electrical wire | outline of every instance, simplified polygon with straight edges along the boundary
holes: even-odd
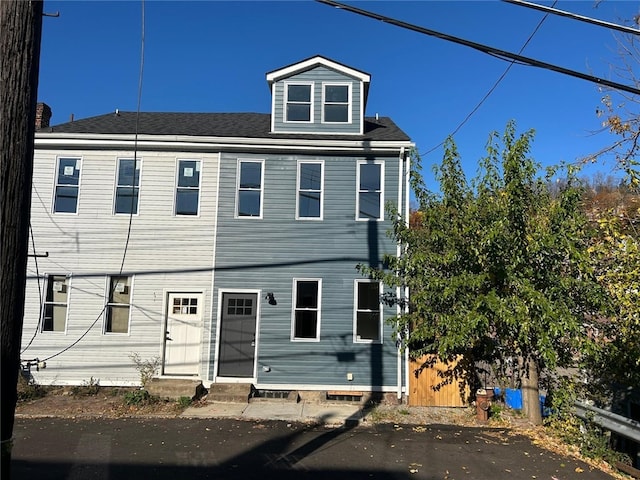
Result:
[[[33,252],[34,252],[34,261],[36,273],[36,279],[38,287],[39,299],[39,305],[42,306],[43,304],[43,298],[40,280],[39,270],[37,257],[36,253],[36,249],[32,226],[30,221],[29,225],[29,229]],[[20,353],[20,356],[30,347],[37,335],[39,331],[41,326],[42,316],[42,311],[40,311],[38,318],[38,322],[35,330],[29,342]]]
[[[640,30],[634,28],[603,21],[580,15],[570,12],[553,8],[557,2],[555,2],[551,7],[521,0],[501,0],[504,2],[519,6],[527,7],[560,16],[566,17],[583,22],[592,24],[619,31],[625,33],[635,35],[640,35]]]
[[[471,118],[482,105],[491,95],[506,76],[516,62],[513,59],[504,71],[475,107],[470,112],[463,120],[448,136],[451,137],[455,135]],[[518,54],[522,53],[539,30],[549,14],[546,13],[529,36],[518,52]],[[421,152],[421,155],[426,155],[436,150],[444,144],[444,140],[437,145],[425,152]],[[556,6],[557,0],[555,0],[551,7]]]
[[[140,113],[141,105],[144,65],[145,35],[145,5],[144,0],[141,0],[142,13],[141,14],[141,47],[139,77],[137,96],[137,101],[133,152],[134,160],[134,166],[132,186],[132,196],[127,233],[118,276],[121,276],[123,272],[131,235],[133,219],[133,203],[135,199],[135,180],[137,161]],[[83,334],[72,343],[60,351],[41,360],[45,362],[62,354],[69,350],[79,343],[91,330],[103,316],[106,310],[116,288],[118,282],[111,282],[109,293],[107,301],[100,312],[90,326],[85,330]]]
[[[589,81],[596,84],[631,93],[636,95],[640,95],[640,89],[595,76],[576,71],[499,49],[422,27],[372,12],[354,7],[349,5],[331,0],[315,0],[318,2],[394,25],[402,28],[438,38],[472,48],[486,54],[492,55],[503,59],[516,60],[526,65],[548,70]]]

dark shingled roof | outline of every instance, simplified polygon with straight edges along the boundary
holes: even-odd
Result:
[[[272,115],[257,113],[181,113],[141,112],[139,118],[138,133],[153,135],[178,135],[224,137],[269,138],[340,140],[347,139],[377,141],[410,141],[409,137],[388,117],[365,118],[365,135],[343,135],[270,133]],[[118,112],[97,116],[40,129],[39,132],[104,134],[134,134],[136,129],[136,112]]]

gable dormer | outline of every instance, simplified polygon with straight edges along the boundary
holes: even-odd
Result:
[[[266,77],[271,89],[272,98],[271,129],[272,133],[337,134],[364,134],[364,114],[370,79],[370,75],[346,66],[321,56],[316,56],[268,73]]]

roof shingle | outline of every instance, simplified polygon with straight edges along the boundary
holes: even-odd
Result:
[[[259,113],[189,113],[167,112],[140,112],[137,133],[145,135],[176,135],[222,137],[264,138],[318,139],[325,140],[344,140],[346,135],[270,133],[271,115]],[[88,118],[40,129],[38,132],[104,134],[135,134],[137,112],[118,112]],[[377,118],[367,117],[365,121],[365,131],[363,135],[349,135],[348,139],[375,141],[407,141],[411,139],[388,117]]]

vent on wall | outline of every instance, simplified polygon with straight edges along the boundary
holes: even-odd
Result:
[[[256,398],[284,399],[286,399],[289,397],[290,391],[286,390],[255,390],[253,396]]]

